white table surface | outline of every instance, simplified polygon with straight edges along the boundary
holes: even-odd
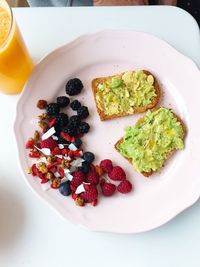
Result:
[[[49,267],[58,266],[95,266],[152,267],[200,267],[200,202],[183,212],[170,222],[155,230],[145,233],[134,235],[120,235],[91,232],[61,219],[57,214],[33,194],[27,186],[24,181],[18,165],[16,150],[13,134],[13,123],[18,96],[8,96],[0,94],[0,117],[1,121],[0,142],[0,252],[0,267],[14,267],[25,266],[29,267],[45,266]],[[107,28],[125,28],[150,32],[164,39],[184,54],[190,57],[200,66],[200,40],[198,26],[190,15],[178,8],[162,7],[121,7],[119,8],[49,8],[27,9],[15,9],[14,13],[31,54],[36,61],[48,53],[53,49],[71,40],[81,34]]]

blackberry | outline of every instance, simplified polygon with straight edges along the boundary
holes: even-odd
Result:
[[[56,133],[53,134],[59,138],[61,131],[61,129],[59,125],[54,125],[54,126]]]
[[[77,125],[76,127],[73,123],[69,122],[65,128],[64,127],[63,132],[68,134],[72,137],[76,136],[77,134]]]
[[[81,103],[77,100],[75,100],[71,102],[70,106],[72,109],[72,110],[76,111],[77,110],[81,107]]]
[[[60,96],[58,97],[57,98],[57,105],[58,103],[59,107],[63,108],[61,107],[65,107],[69,105],[70,101],[70,99],[68,97],[64,96]]]
[[[88,132],[90,128],[89,124],[85,122],[81,122],[79,125],[78,129],[78,133],[83,134],[88,133]]]
[[[72,79],[70,79],[67,83],[65,88],[66,92],[66,94],[70,95],[71,96],[76,95],[80,93],[83,87],[83,85],[80,79],[76,78]]]
[[[85,152],[83,155],[83,159],[88,163],[92,163],[94,161],[95,157],[93,153],[91,152]]]
[[[68,123],[68,115],[64,113],[58,113],[60,114],[56,115],[56,125],[60,126],[61,128],[67,125]]]
[[[47,105],[46,110],[47,114],[51,116],[53,115],[57,115],[59,113],[60,109],[60,108],[57,103],[51,103]]]
[[[77,115],[82,119],[84,119],[88,117],[89,116],[89,112],[87,107],[85,106],[80,107],[77,111]]]
[[[78,127],[81,121],[80,117],[76,115],[74,115],[69,118],[69,123],[71,123],[75,126]]]

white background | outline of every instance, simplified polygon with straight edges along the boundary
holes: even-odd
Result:
[[[24,266],[29,267],[46,266],[50,267],[59,266],[93,266],[154,267],[200,267],[200,205],[199,201],[193,206],[179,215],[169,223],[157,229],[146,233],[134,235],[121,235],[91,232],[61,219],[55,212],[37,198],[26,185],[19,169],[13,131],[13,124],[18,96],[7,96],[0,94],[0,101],[0,217],[0,267],[15,267]],[[28,47],[35,61],[37,61],[53,49],[71,40],[82,33],[108,28],[125,28],[145,31],[153,33],[169,42],[180,51],[194,60],[200,65],[200,49],[199,30],[194,20],[186,13],[177,8],[157,7],[128,7],[126,8],[57,8],[29,9],[15,9],[14,12]]]

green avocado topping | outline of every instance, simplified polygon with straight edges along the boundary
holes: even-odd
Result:
[[[96,95],[96,100],[98,108],[102,111],[107,115],[122,114],[120,113],[132,114],[135,108],[139,107],[143,107],[149,105],[152,101],[152,99],[156,97],[156,92],[154,86],[154,79],[152,75],[147,75],[141,70],[137,70],[135,71],[128,71],[121,75],[117,75],[111,78],[107,78],[103,83],[98,84]]]
[[[141,172],[145,172],[156,171],[162,167],[168,155],[171,151],[184,148],[184,144],[183,139],[184,133],[181,124],[174,115],[170,109],[164,108],[160,108],[156,111],[148,111],[141,122],[137,122],[134,126],[127,127],[125,130],[125,135],[122,143],[118,143],[117,147],[119,151],[123,156],[131,159],[137,170]]]

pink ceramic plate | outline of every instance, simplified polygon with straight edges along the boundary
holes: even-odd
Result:
[[[139,32],[129,31],[117,31],[105,31],[81,37],[70,43],[52,52],[39,63],[30,79],[26,85],[18,103],[15,125],[15,133],[18,147],[20,164],[27,182],[32,189],[43,199],[53,207],[65,218],[77,224],[81,224],[92,230],[122,233],[134,233],[146,231],[157,227],[165,223],[189,206],[196,202],[200,195],[200,180],[199,173],[200,151],[199,104],[200,92],[200,73],[194,63],[163,41],[151,35]],[[27,168],[31,163],[24,148],[25,143],[28,137],[32,136],[36,126],[36,118],[40,111],[35,107],[38,99],[54,100],[56,96],[64,94],[64,86],[67,80],[73,77],[78,77],[83,81],[85,88],[79,98],[88,106],[91,114],[88,121],[91,126],[91,130],[84,138],[84,147],[88,150],[95,152],[97,162],[107,157],[125,168],[128,178],[135,184],[135,191],[126,195],[117,194],[113,197],[100,199],[99,205],[95,207],[88,205],[83,208],[77,207],[71,199],[61,195],[55,190],[43,191],[37,179],[26,173]],[[181,117],[187,126],[188,130],[185,149],[177,152],[160,172],[150,178],[146,178],[136,172],[133,166],[117,153],[113,147],[117,140],[124,134],[123,130],[125,126],[134,124],[141,115],[134,115],[129,117],[116,119],[111,121],[101,122],[96,111],[91,88],[91,80],[95,77],[113,74],[132,69],[148,69],[157,77],[164,93],[160,104],[174,109],[177,114]]]

